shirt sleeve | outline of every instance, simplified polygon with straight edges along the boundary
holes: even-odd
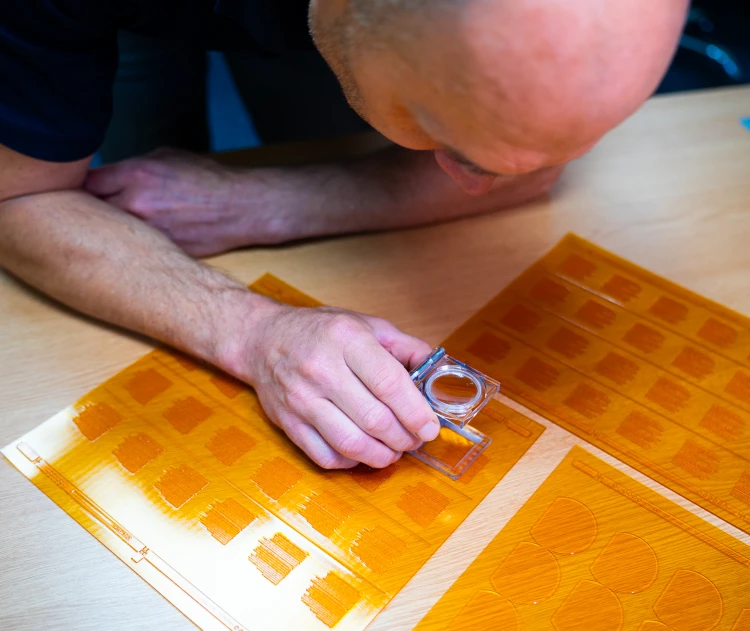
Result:
[[[101,144],[112,113],[112,86],[117,65],[116,20],[105,7],[111,4],[106,0],[0,0],[0,143],[22,154],[45,161],[66,162],[82,159],[94,153]]]

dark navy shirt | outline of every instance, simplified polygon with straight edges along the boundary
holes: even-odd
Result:
[[[312,46],[307,27],[308,0],[0,0],[0,143],[22,154],[42,160],[61,162],[78,160],[93,154],[102,142],[112,113],[112,86],[117,66],[117,31],[123,29],[154,37],[202,39],[208,48],[247,47],[272,55]]]

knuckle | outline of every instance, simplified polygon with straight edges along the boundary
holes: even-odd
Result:
[[[354,317],[344,314],[335,314],[330,319],[328,324],[329,332],[334,338],[344,340],[349,340],[360,332],[361,332],[361,326]]]
[[[299,370],[300,375],[306,380],[313,383],[325,385],[329,384],[331,380],[330,373],[324,362],[316,358],[301,359]]]
[[[400,452],[412,450],[420,444],[419,440],[409,432],[402,429],[401,425],[390,410],[381,405],[374,405],[361,417],[360,428],[368,434],[381,440],[390,448]]]
[[[386,431],[392,424],[392,420],[391,416],[385,408],[381,405],[372,405],[364,412],[361,418],[361,426],[364,431],[371,435],[381,434]]]
[[[374,316],[367,315],[366,319],[369,325],[379,332],[379,334],[387,336],[392,336],[400,332],[399,330],[394,324],[387,320]]]
[[[400,373],[394,370],[383,370],[380,374],[375,377],[372,387],[373,394],[379,399],[383,400],[390,399],[398,395],[402,385],[402,379]]]
[[[270,384],[277,384],[282,387],[283,390],[286,390],[290,374],[287,363],[286,361],[275,361],[264,367],[268,370],[268,379]]]
[[[366,453],[368,440],[365,434],[359,433],[349,433],[337,439],[335,447],[340,454],[346,457],[358,460]]]
[[[310,397],[306,394],[302,388],[294,388],[286,391],[285,394],[284,399],[286,406],[296,414],[304,418],[308,416],[310,411]]]

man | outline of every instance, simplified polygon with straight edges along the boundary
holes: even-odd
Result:
[[[397,145],[357,162],[291,169],[231,170],[185,154],[158,154],[87,173],[90,158],[102,140],[111,108],[109,90],[114,74],[117,29],[124,28],[156,36],[199,29],[209,16],[232,3],[202,0],[4,0],[0,10],[0,265],[31,285],[78,310],[150,336],[205,359],[255,387],[268,414],[316,463],[327,468],[349,467],[358,462],[381,468],[438,433],[437,420],[404,369],[424,359],[430,347],[382,320],[333,308],[301,309],[287,307],[251,293],[235,281],[191,258],[257,243],[275,243],[303,237],[419,225],[474,214],[525,201],[550,189],[564,164],[586,152],[602,135],[630,115],[654,91],[676,47],[688,0],[577,0],[311,0],[310,23],[317,46],[336,74],[353,109]],[[273,0],[234,0],[234,7],[253,6],[277,7]]]

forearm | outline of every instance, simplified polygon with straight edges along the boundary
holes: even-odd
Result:
[[[157,338],[215,364],[254,386],[267,415],[312,459],[324,468],[352,467],[360,461],[372,467],[387,467],[408,450],[435,437],[440,429],[433,411],[414,385],[404,367],[420,363],[429,352],[430,346],[397,330],[390,322],[333,308],[303,309],[281,305],[251,292],[229,278],[189,258],[163,236],[134,217],[115,210],[81,192],[69,191],[18,197],[0,204],[0,265],[51,296],[86,313]]]
[[[32,286],[75,309],[111,323],[139,332],[184,350],[216,364],[220,364],[230,351],[223,347],[227,338],[221,331],[229,331],[240,310],[248,309],[243,315],[249,319],[254,309],[262,306],[265,299],[246,291],[242,285],[228,277],[191,259],[158,232],[132,216],[120,212],[82,192],[69,191],[34,195],[10,200],[0,204],[0,265]]]
[[[243,193],[246,178],[263,178],[269,192],[263,215],[257,215],[258,199],[252,202],[256,212],[248,215],[246,226],[249,243],[260,241],[279,242],[323,235],[394,229],[435,223],[488,212],[522,204],[547,192],[559,178],[562,168],[547,169],[524,176],[499,176],[488,194],[475,197],[465,194],[456,183],[439,168],[431,152],[418,152],[392,147],[351,163],[316,165],[290,169],[264,169],[235,173],[232,200],[236,213],[240,215],[242,204],[251,204],[251,198]],[[257,193],[257,179],[250,188]]]

